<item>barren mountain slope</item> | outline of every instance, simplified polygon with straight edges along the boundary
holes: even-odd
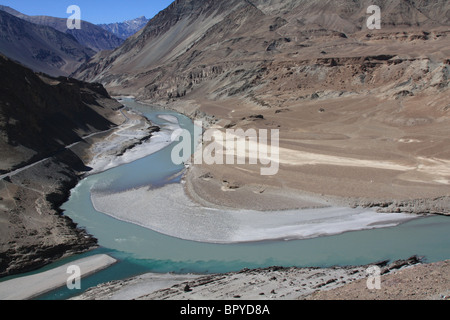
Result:
[[[67,19],[47,16],[29,16],[21,13],[9,7],[4,6],[0,6],[0,10],[5,11],[21,19],[38,25],[47,26],[72,36],[82,45],[96,52],[104,50],[111,50],[116,48],[122,44],[123,40],[111,32],[91,23],[85,21],[81,21],[81,29],[67,29]]]
[[[445,1],[339,1],[276,0],[270,1],[225,1],[178,0],[151,20],[146,27],[110,54],[99,54],[77,71],[76,77],[102,82],[112,94],[132,94],[140,99],[167,105],[194,117],[205,119],[220,128],[263,128],[280,130],[280,170],[276,176],[260,177],[258,165],[192,166],[188,177],[192,182],[192,192],[209,202],[246,207],[255,202],[264,207],[264,191],[268,187],[299,190],[344,201],[346,205],[383,206],[388,211],[427,212],[448,213],[450,192],[449,95],[450,55],[449,2]],[[368,5],[377,4],[381,7],[382,30],[369,30],[366,25]]]
[[[38,75],[0,55],[0,67],[2,75],[0,82],[0,113],[1,117],[0,126],[2,137],[0,144],[2,155],[0,170],[4,172],[51,155],[68,145],[81,140],[82,136],[95,132],[105,130],[115,125],[103,116],[114,116],[114,111],[101,105],[99,101],[108,99],[109,95],[101,85],[84,83],[74,79],[60,78],[53,78],[43,75]],[[113,107],[121,106],[117,103]]]
[[[133,75],[129,82],[138,84],[140,79],[150,71],[157,73],[156,67],[162,73],[176,72],[171,77],[178,76],[179,71],[191,71],[195,68],[228,62],[238,64],[241,60],[255,62],[263,60],[271,61],[281,56],[293,61],[320,57],[324,54],[319,48],[330,42],[329,47],[336,47],[338,54],[348,55],[350,48],[363,49],[361,55],[374,54],[373,47],[366,48],[364,34],[348,37],[359,30],[366,30],[367,8],[372,2],[367,0],[354,2],[346,0],[332,1],[292,1],[287,0],[255,1],[234,0],[225,2],[216,0],[178,0],[151,20],[145,29],[105,58],[101,55],[76,74],[87,79],[101,78],[106,84],[110,78],[126,79],[123,73]],[[409,2],[397,1],[381,1],[383,16],[383,29],[399,38],[423,38],[422,29],[437,28],[449,25],[448,4],[441,0],[429,5],[427,1],[418,2],[414,5]],[[402,36],[394,27],[409,30]],[[143,96],[150,95],[141,88],[138,92]],[[411,52],[408,47],[402,52]],[[313,46],[314,50],[307,50]]]
[[[5,55],[31,68],[36,71],[43,72],[52,75],[68,75],[80,65],[96,53],[92,50],[85,47],[79,43],[71,36],[56,30],[50,27],[37,25],[23,20],[0,10],[0,25],[1,29],[0,38],[0,52]]]

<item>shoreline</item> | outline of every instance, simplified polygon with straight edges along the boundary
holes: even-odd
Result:
[[[388,214],[378,213],[374,211],[331,206],[317,209],[285,210],[262,211],[204,207],[191,202],[185,193],[183,185],[170,184],[161,188],[151,189],[145,187],[113,194],[97,193],[91,193],[91,200],[96,210],[119,220],[137,225],[166,235],[185,240],[209,243],[227,244],[282,240],[299,240],[340,234],[352,231],[390,227],[418,218],[410,215],[396,213]],[[148,203],[153,203],[152,207],[148,208]]]
[[[352,208],[375,208],[378,212],[389,213],[396,213],[400,212],[422,216],[431,215],[450,216],[450,194],[444,192],[418,193],[415,185],[407,186],[416,180],[409,180],[410,170],[414,169],[414,165],[384,160],[378,165],[376,160],[371,161],[365,156],[360,159],[356,158],[346,158],[334,153],[317,154],[322,160],[316,162],[312,160],[311,156],[316,154],[312,149],[304,153],[299,149],[287,149],[280,146],[280,150],[285,150],[287,154],[281,165],[279,173],[280,178],[272,178],[262,179],[259,175],[260,166],[231,166],[223,165],[219,166],[197,165],[188,162],[183,178],[190,183],[190,188],[185,191],[194,202],[211,206],[221,206],[237,208],[273,207],[274,196],[265,201],[263,196],[255,198],[255,194],[267,194],[268,189],[276,193],[282,189],[295,197],[301,196],[313,200],[313,205],[309,204],[305,207],[313,207],[315,201],[335,204]],[[353,165],[360,166],[362,170],[369,163],[374,166],[367,169],[373,171],[374,177],[385,179],[391,174],[397,174],[403,172],[400,176],[405,185],[399,184],[396,189],[403,188],[401,192],[375,194],[371,196],[350,193],[344,193],[322,190],[323,184],[327,184],[326,179],[322,182],[310,181],[311,185],[303,183],[299,184],[290,178],[295,168],[299,168],[299,179],[309,178],[301,168],[306,167],[329,170],[340,159],[347,161],[346,165],[338,166],[343,171],[349,171]],[[212,127],[223,128],[234,127],[240,122],[243,129],[254,128],[254,125],[243,120],[238,120],[240,116],[226,104],[218,102],[212,104],[229,112],[216,116],[208,115],[209,108],[202,105],[204,101],[192,100],[183,101],[161,102],[144,99],[140,102],[146,104],[156,104],[163,108],[178,112],[188,117],[193,121],[198,120],[203,122],[204,130]],[[448,169],[443,170],[440,166],[445,161],[432,158],[419,157],[416,170],[421,174],[425,174],[427,170],[436,174],[444,175],[449,173]],[[305,206],[294,201],[294,204],[290,204],[286,207],[291,209]],[[352,188],[364,190],[366,186],[358,183]],[[262,112],[265,116],[268,111],[260,110],[256,111],[249,105],[251,112]],[[233,201],[228,200],[227,193],[233,193]],[[442,189],[445,185],[445,181],[441,179],[439,183]],[[370,181],[371,188],[377,186],[376,181]],[[278,201],[279,208],[283,209],[286,205]],[[319,191],[312,188],[312,184],[317,184]],[[393,189],[392,185],[384,186],[386,190]],[[417,184],[421,185],[425,181],[417,180]],[[301,156],[300,160],[295,160],[296,156]],[[266,123],[263,128],[272,126]],[[288,179],[284,182],[280,182],[281,179]],[[332,182],[342,182],[338,179]]]
[[[73,151],[82,159],[86,166],[92,168],[83,175],[91,175],[102,172],[107,170],[136,160],[147,155],[146,153],[142,154],[132,155],[133,151],[135,151],[137,147],[148,144],[149,140],[160,132],[160,128],[152,123],[144,116],[125,107],[119,111],[125,119],[123,123],[104,135],[94,136],[84,141],[88,146],[82,146],[79,150],[75,145]]]
[[[309,239],[317,237],[340,234],[346,232],[385,227],[392,227],[404,222],[417,218],[399,213],[385,214],[370,209],[364,210],[341,206],[319,197],[307,196],[297,193],[290,194],[293,207],[283,206],[286,196],[281,199],[279,194],[272,195],[269,199],[273,207],[262,210],[246,208],[234,208],[197,201],[201,196],[195,192],[195,180],[191,173],[195,167],[188,162],[186,171],[180,184],[170,184],[163,187],[150,190],[145,187],[112,194],[96,193],[91,193],[91,201],[95,209],[116,219],[143,227],[166,235],[185,240],[209,243],[222,243],[226,244],[278,240]],[[169,118],[174,127],[178,127],[178,121],[173,118]],[[186,225],[190,226],[188,231],[183,227],[172,227]],[[266,190],[263,197],[267,198],[270,191]],[[148,209],[147,203],[154,203],[152,207]],[[263,220],[257,219],[263,215],[267,216]],[[132,217],[128,212],[133,212]],[[156,141],[152,140],[150,145]]]
[[[36,274],[17,278],[5,281],[0,283],[0,300],[28,300],[64,286],[68,280],[70,275],[67,271],[70,266],[75,266],[79,267],[80,273],[80,279],[87,277],[116,263],[117,260],[107,255],[102,254],[80,259],[56,268]]]
[[[424,263],[421,258],[414,256],[408,259],[393,261],[379,261],[369,265],[340,267],[320,268],[307,267],[303,268],[274,266],[260,269],[244,269],[240,271],[220,274],[202,275],[178,275],[149,273],[123,280],[98,285],[75,297],[70,300],[179,300],[183,301],[192,300],[231,300],[235,301],[304,300],[385,300],[389,299],[402,300],[448,300],[450,279],[448,275],[450,268],[450,260],[432,263]],[[368,275],[367,269],[374,266],[379,266],[381,273],[381,290],[370,290],[367,286]]]
[[[79,142],[69,145],[60,153],[8,174],[0,182],[2,189],[7,191],[8,198],[1,194],[3,205],[15,206],[16,201],[20,201],[21,207],[12,210],[21,210],[20,215],[37,215],[41,225],[39,230],[29,230],[24,234],[20,222],[15,222],[13,226],[19,230],[15,233],[13,229],[3,230],[6,234],[10,233],[15,237],[5,247],[0,256],[0,277],[13,276],[19,276],[24,273],[36,270],[61,259],[90,251],[98,247],[97,239],[82,229],[68,217],[63,214],[61,207],[70,197],[72,189],[87,175],[95,173],[88,167],[94,156],[90,151],[100,141],[115,136],[118,131],[135,128],[141,139],[150,139],[156,130],[146,118],[135,113],[129,114],[135,123],[127,123],[127,117],[122,109],[114,116],[118,125],[103,132],[95,132],[86,136]],[[117,144],[113,138],[110,144],[112,148],[106,152],[99,151],[96,156],[108,154],[114,157],[141,142],[133,139]],[[24,230],[34,226],[25,227],[26,221],[22,221]],[[33,234],[33,239],[27,238],[27,233]],[[9,201],[9,195],[18,194]]]

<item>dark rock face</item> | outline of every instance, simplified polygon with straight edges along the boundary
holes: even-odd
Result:
[[[35,152],[35,156],[27,161],[32,162],[53,154],[65,148],[65,146],[81,140],[80,133],[85,132],[87,133],[109,129],[113,124],[98,113],[94,108],[102,108],[95,100],[101,97],[105,98],[110,97],[101,85],[81,82],[73,79],[63,78],[52,78],[42,75],[38,75],[28,69],[14,63],[8,59],[0,56],[0,68],[2,75],[0,82],[0,113],[2,117],[0,124],[0,130],[8,138],[3,142],[13,146],[23,146]],[[17,165],[22,166],[23,162],[18,160]]]
[[[85,230],[78,229],[76,224],[68,217],[63,215],[59,208],[67,199],[71,190],[78,182],[78,174],[72,167],[79,167],[81,161],[72,153],[67,150],[63,156],[59,155],[48,159],[27,170],[21,172],[8,179],[0,180],[0,193],[6,195],[0,202],[2,206],[0,213],[1,220],[0,227],[1,232],[0,237],[0,277],[31,271],[41,267],[58,259],[89,250],[97,246],[97,239],[87,234]]]
[[[58,31],[50,27],[38,25],[25,21],[0,10],[0,52],[5,55],[20,62],[36,71],[43,72],[53,75],[67,75],[77,68],[81,64],[86,61],[95,54],[95,51],[84,46],[70,35]]]

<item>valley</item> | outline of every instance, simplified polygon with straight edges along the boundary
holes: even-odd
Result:
[[[0,33],[2,79],[0,85],[1,170],[0,179],[1,276],[12,276],[87,252],[106,253],[120,262],[102,272],[110,277],[117,269],[122,278],[106,284],[97,279],[79,299],[189,299],[222,298],[302,299],[351,298],[384,299],[400,298],[439,299],[447,298],[448,220],[450,213],[450,39],[449,1],[375,1],[381,9],[381,29],[367,28],[368,8],[374,1],[256,0],[177,0],[148,20],[144,17],[119,24],[90,25],[88,34],[71,35],[59,28],[62,20],[24,15],[12,9],[0,12]],[[173,132],[181,128],[192,134],[194,146],[201,130],[205,149],[215,145],[213,155],[233,155],[223,139],[213,140],[205,133],[232,130],[278,133],[276,155],[266,156],[278,170],[268,175],[261,174],[268,163],[221,163],[195,162],[195,155],[177,163],[170,158],[174,140]],[[402,294],[390,287],[381,295],[364,292],[365,269],[378,261],[384,261],[386,283],[409,283]],[[255,158],[262,146],[251,142],[244,154]],[[424,283],[425,292],[410,283],[415,273]],[[440,280],[436,283],[425,275],[432,269]],[[407,263],[409,257],[424,255],[424,260]],[[257,292],[248,283],[257,283],[264,289]],[[194,121],[201,121],[202,128],[194,129]],[[126,264],[139,273],[124,271]],[[316,268],[324,274],[315,278]]]

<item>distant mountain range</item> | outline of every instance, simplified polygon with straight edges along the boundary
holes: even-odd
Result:
[[[95,54],[95,51],[80,44],[72,35],[60,32],[53,28],[32,23],[18,18],[4,11],[0,11],[0,52],[9,57],[36,71],[43,72],[53,76],[64,75],[68,75],[76,69],[81,64],[86,61]]]
[[[67,28],[67,19],[47,16],[28,16],[9,7],[0,5],[0,27],[2,31],[0,35],[0,53],[19,62],[35,71],[46,73],[53,76],[69,75],[98,52],[112,50],[120,46],[127,37],[142,29],[149,20],[143,17],[121,23],[99,26],[85,21],[81,21],[81,29],[75,29],[71,30]]]
[[[122,22],[107,24],[99,24],[99,26],[108,31],[114,34],[122,39],[126,39],[139,31],[144,27],[145,27],[149,20],[144,16],[135,19]]]
[[[122,44],[123,40],[112,33],[94,24],[84,21],[81,22],[81,29],[67,29],[67,19],[47,16],[29,16],[21,13],[9,7],[4,6],[0,6],[0,10],[7,12],[19,18],[35,24],[47,26],[51,27],[61,32],[71,35],[81,44],[97,52],[104,50],[111,50],[116,48]]]

